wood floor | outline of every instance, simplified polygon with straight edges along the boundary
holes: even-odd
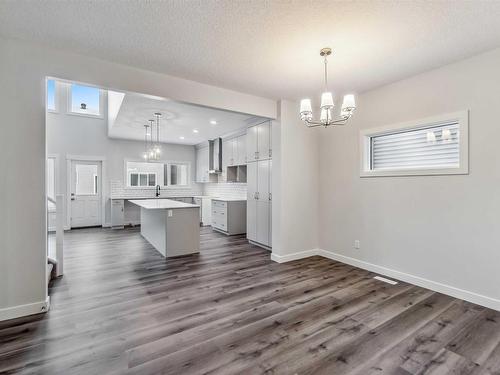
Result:
[[[243,236],[227,237],[207,229],[202,230],[200,255],[164,260],[141,236],[137,229],[118,231],[99,229],[74,230],[66,235],[65,276],[51,285],[51,310],[48,314],[0,323],[0,373],[73,374],[336,374],[469,374],[482,375],[500,374],[500,313],[404,283],[390,285],[373,279],[374,274],[317,256],[280,265],[271,261],[269,252],[248,244]]]

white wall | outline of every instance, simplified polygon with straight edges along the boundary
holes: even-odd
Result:
[[[297,256],[305,251],[313,250],[318,247],[318,155],[318,133],[312,129],[308,129],[298,117],[298,103],[286,100],[282,100],[279,104],[279,122],[273,122],[273,216],[272,220],[273,236],[273,259],[277,261],[285,261]]]
[[[275,101],[160,74],[22,42],[0,38],[0,100],[2,112],[2,135],[0,139],[0,166],[5,175],[0,181],[0,196],[2,200],[2,212],[0,226],[0,320],[39,311],[46,299],[45,271],[46,255],[45,142],[45,77],[50,76],[129,91],[144,93],[217,108],[271,118],[276,118],[276,105]]]
[[[319,230],[319,244],[322,249],[348,257],[344,261],[363,261],[357,265],[368,267],[375,265],[386,267],[393,276],[410,279],[414,282],[500,309],[500,238],[497,233],[500,226],[500,157],[498,142],[500,138],[500,108],[499,103],[500,49],[464,61],[422,74],[364,94],[358,98],[358,108],[349,125],[341,128],[320,129]],[[358,136],[360,129],[375,127],[457,111],[470,109],[470,175],[359,178]],[[361,240],[361,249],[353,250],[354,239]]]
[[[56,113],[48,112],[46,123],[47,153],[59,155],[59,180],[58,193],[67,196],[67,172],[66,159],[68,155],[89,156],[103,156],[106,160],[106,175],[103,180],[103,192],[105,200],[104,225],[110,225],[110,206],[111,182],[120,182],[122,187],[126,187],[124,164],[125,159],[140,160],[144,151],[144,142],[108,138],[107,96],[104,92],[103,109],[103,118],[98,118],[71,114],[67,112],[67,84],[57,82],[56,99],[60,110]],[[195,150],[194,146],[171,144],[163,144],[162,149],[162,159],[189,162],[191,166],[191,181],[195,180]],[[163,189],[163,194],[177,195],[178,189]],[[192,183],[190,187],[195,195],[203,188]],[[183,194],[190,189],[182,189]]]

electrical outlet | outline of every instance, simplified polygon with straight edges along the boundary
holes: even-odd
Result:
[[[356,249],[360,249],[360,242],[359,240],[355,240],[354,243],[354,248]]]

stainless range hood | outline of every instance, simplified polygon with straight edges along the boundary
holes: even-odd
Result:
[[[213,140],[209,140],[209,173],[218,174],[222,173],[222,138],[216,138]]]

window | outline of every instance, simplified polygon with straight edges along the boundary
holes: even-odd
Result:
[[[46,107],[49,112],[55,112],[57,111],[56,102],[56,84],[55,80],[51,79],[50,79],[48,80],[47,81],[47,91],[46,95],[47,99]]]
[[[90,196],[98,194],[98,166],[93,164],[76,164],[75,167],[76,180],[75,187],[75,194],[78,196]]]
[[[167,165],[168,176],[169,180],[165,182],[165,185],[176,186],[184,186],[188,185],[188,165],[184,163],[170,163]]]
[[[190,184],[189,173],[189,162],[147,162],[125,161],[125,173],[127,184],[126,182],[127,187],[155,187],[156,185],[165,186],[187,186]]]
[[[361,148],[361,176],[389,176],[412,175],[447,174],[468,174],[468,111],[461,112],[425,119],[409,123],[362,131],[360,135]]]
[[[87,115],[94,116],[102,116],[101,109],[101,90],[95,87],[85,86],[77,84],[71,84],[69,87],[68,100],[69,98],[69,112],[74,113]]]

